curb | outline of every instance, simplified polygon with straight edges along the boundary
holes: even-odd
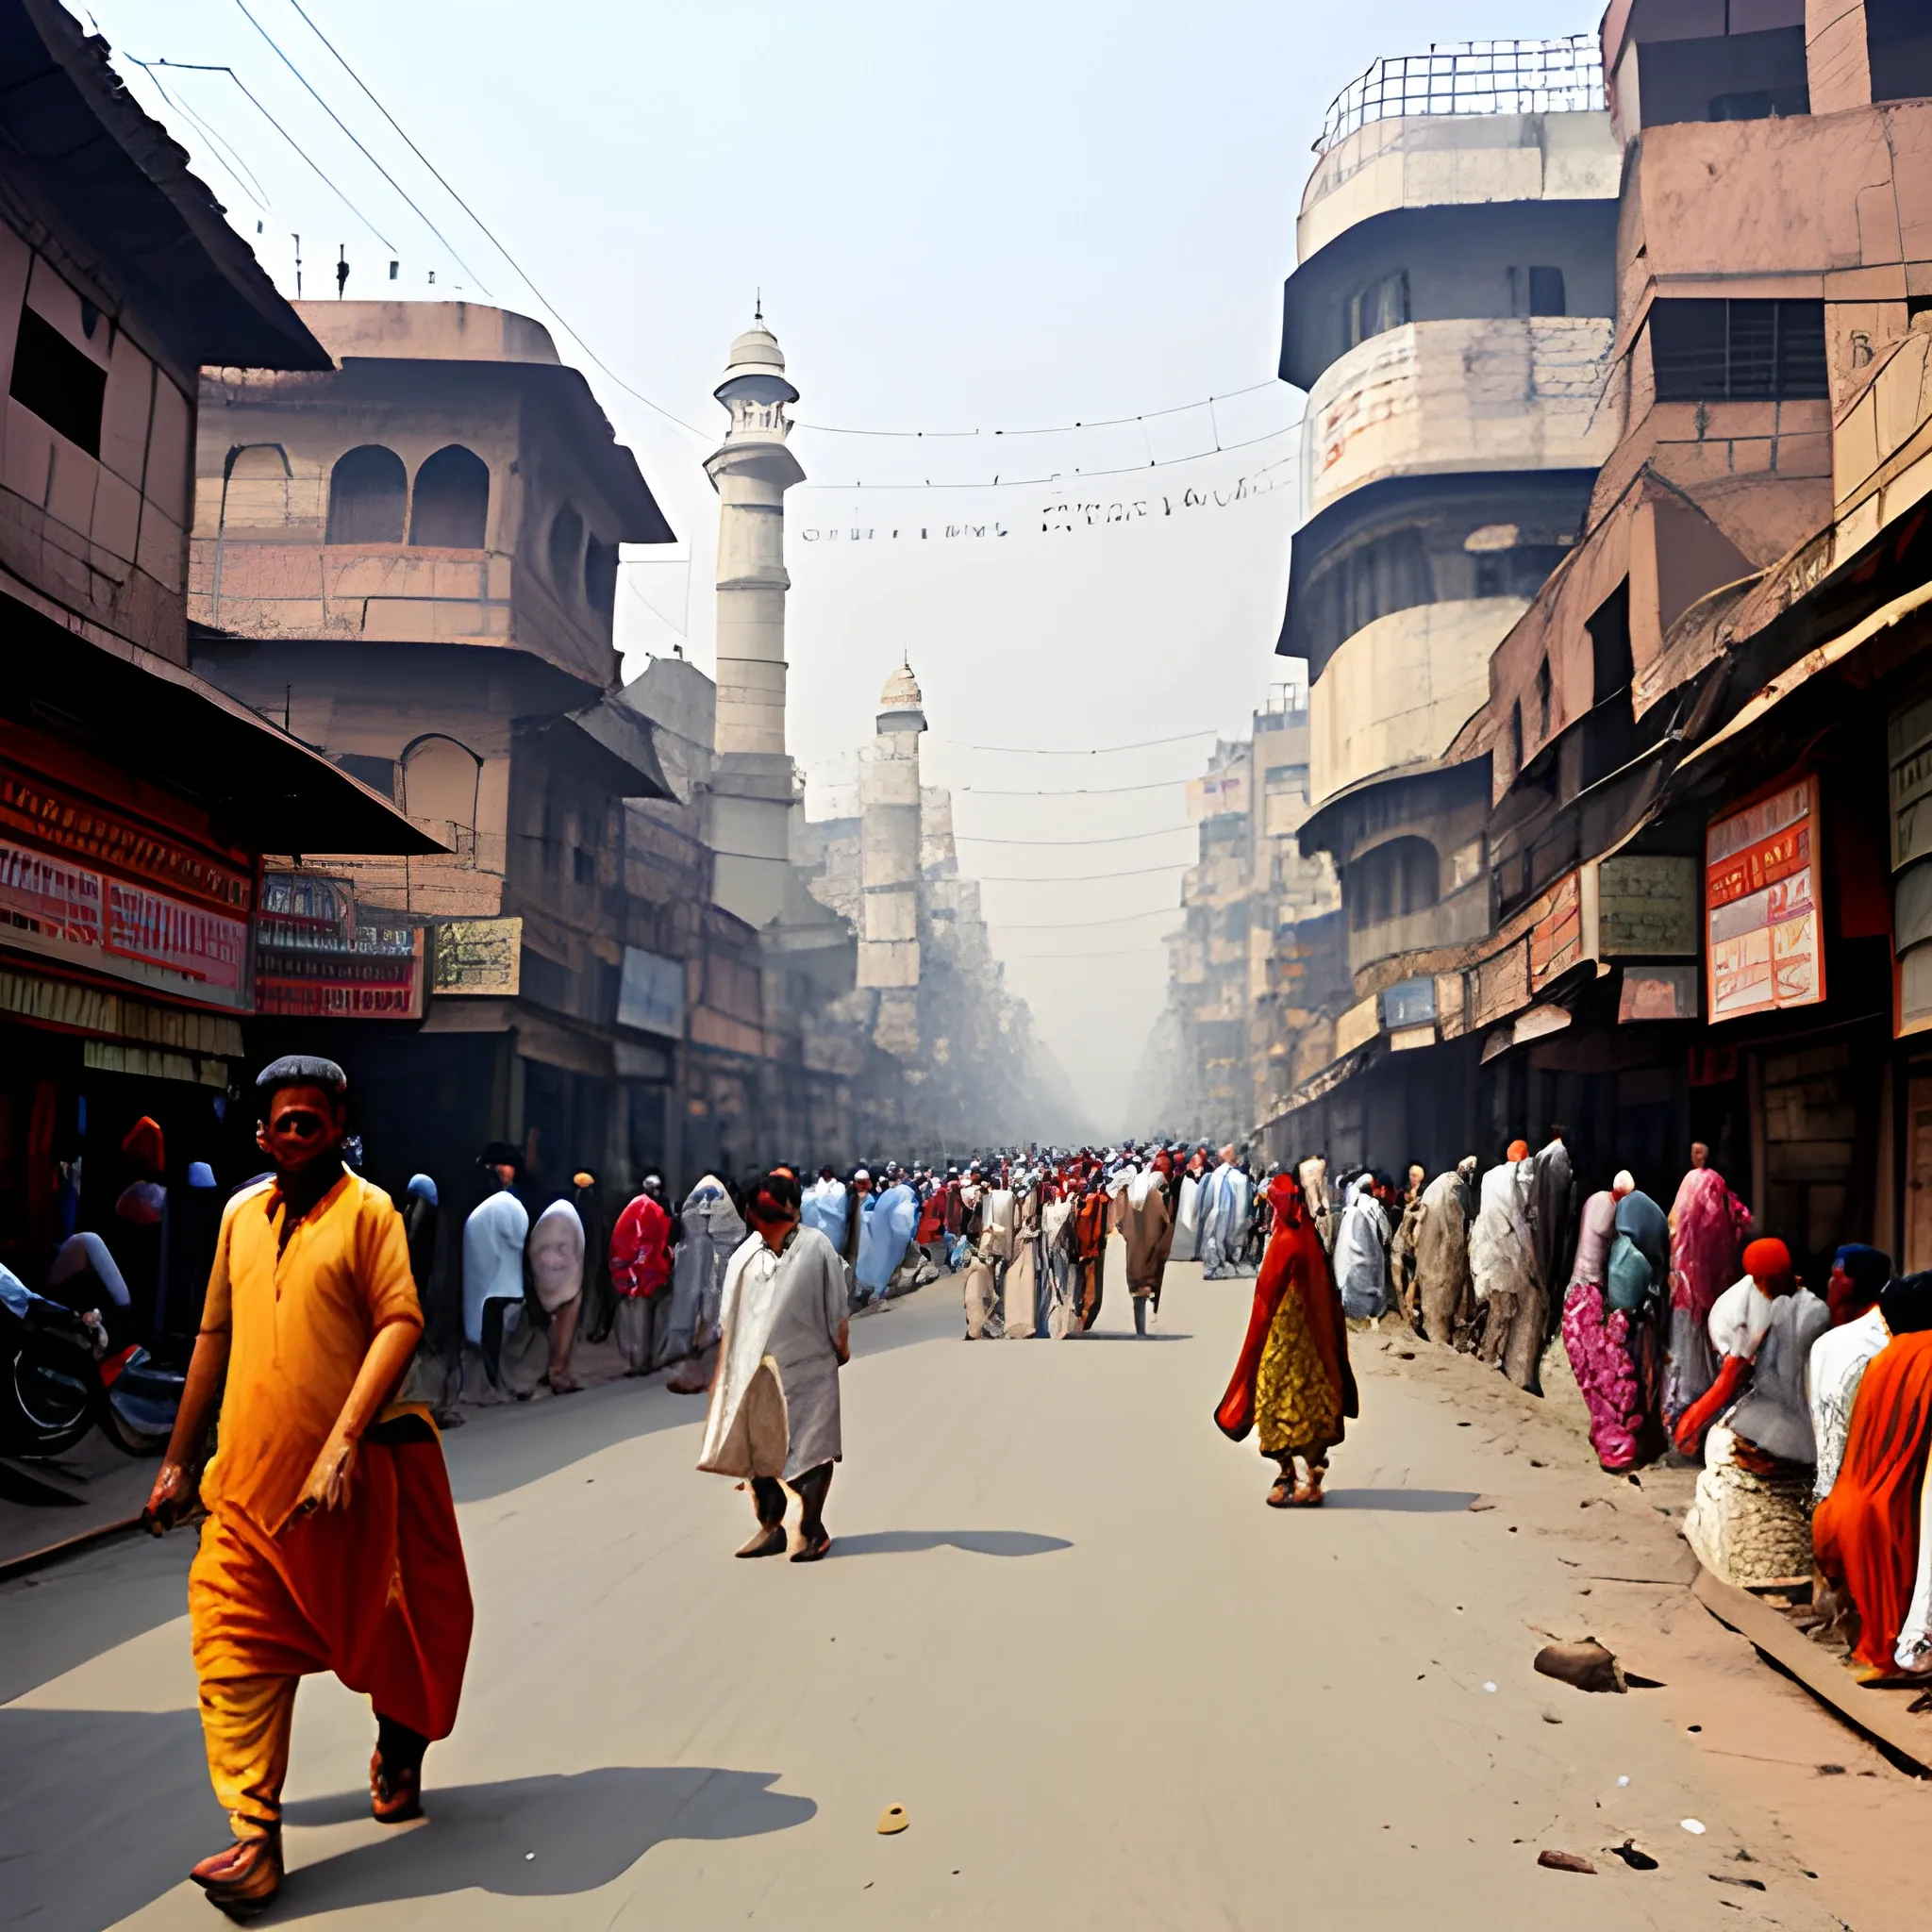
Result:
[[[1899,1690],[1866,1690],[1836,1660],[1764,1603],[1700,1567],[1691,1592],[1714,1618],[1753,1643],[1764,1657],[1793,1678],[1847,1723],[1925,1776],[1932,1776],[1932,1719],[1908,1716]]]
[[[138,1531],[142,1525],[142,1517],[138,1514],[89,1529],[21,1556],[0,1561],[0,1584],[25,1574],[45,1568],[94,1546],[122,1539]]]

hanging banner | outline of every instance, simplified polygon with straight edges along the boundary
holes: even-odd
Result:
[[[259,1013],[296,1017],[416,1020],[424,1013],[424,929],[358,909],[348,882],[317,874],[268,874],[263,876],[257,938],[257,1003]]]
[[[1705,884],[1708,1016],[1711,1023],[1764,1011],[1821,1003],[1825,995],[1817,877],[1819,786],[1814,773],[1740,810],[1711,822],[1707,831]]]

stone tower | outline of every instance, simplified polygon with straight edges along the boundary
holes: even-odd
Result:
[[[920,1050],[918,994],[921,973],[919,924],[922,824],[919,736],[926,728],[921,691],[908,664],[891,674],[882,691],[874,739],[860,768],[861,847],[861,922],[857,985],[877,991],[873,1039],[879,1047],[906,1059]]]
[[[804,478],[802,467],[790,448],[786,406],[798,399],[778,343],[760,318],[731,344],[727,370],[715,393],[731,419],[724,441],[705,463],[721,501],[716,582],[717,761],[709,809],[709,841],[716,855],[714,898],[725,909],[761,929],[781,916],[788,902],[794,788],[786,738],[785,599],[791,583],[783,558],[784,492]]]

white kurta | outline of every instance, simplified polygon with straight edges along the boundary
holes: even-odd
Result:
[[[1806,1386],[1816,1444],[1815,1497],[1821,1501],[1829,1494],[1841,1466],[1854,1403],[1867,1366],[1891,1337],[1876,1307],[1862,1315],[1824,1333],[1812,1345]]]
[[[1193,1261],[1197,1256],[1201,1184],[1192,1174],[1181,1178],[1175,1212],[1175,1235],[1169,1257],[1175,1262]]]
[[[473,1347],[481,1345],[484,1305],[489,1299],[522,1301],[524,1293],[523,1255],[530,1225],[526,1208],[515,1194],[505,1189],[484,1200],[466,1219],[462,1238],[462,1282],[464,1335]]]
[[[815,1229],[799,1227],[776,1255],[758,1234],[749,1236],[730,1257],[723,1289],[721,1369],[713,1389],[698,1468],[741,1478],[756,1475],[794,1479],[810,1468],[842,1457],[838,1341],[847,1315],[844,1266],[827,1240]]]

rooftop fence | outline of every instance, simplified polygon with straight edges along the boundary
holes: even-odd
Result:
[[[1433,45],[1426,54],[1378,59],[1340,92],[1330,105],[1314,149],[1318,155],[1370,123],[1405,116],[1453,114],[1515,114],[1601,109],[1607,105],[1601,50],[1594,35],[1581,34],[1559,39],[1466,42]]]

